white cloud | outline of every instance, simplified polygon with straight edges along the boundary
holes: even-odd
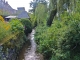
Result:
[[[7,0],[5,1],[9,1],[8,2],[12,8],[17,9],[17,7],[25,7],[26,11],[28,11],[30,4],[29,5],[30,1],[33,1],[31,0]]]

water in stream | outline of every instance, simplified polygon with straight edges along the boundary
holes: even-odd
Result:
[[[36,52],[36,44],[34,38],[35,30],[33,29],[31,34],[29,36],[30,41],[31,45],[29,46],[26,44],[21,51],[19,55],[19,56],[18,60],[43,60],[43,56],[41,54],[37,53]]]

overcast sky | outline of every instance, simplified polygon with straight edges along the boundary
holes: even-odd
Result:
[[[17,9],[17,7],[25,7],[26,11],[28,11],[30,4],[29,6],[30,1],[34,1],[32,0],[6,0],[4,1],[8,1],[8,2],[13,9]]]

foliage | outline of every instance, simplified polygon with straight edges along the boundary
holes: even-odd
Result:
[[[31,19],[30,20],[33,28],[37,26],[37,22],[36,17],[34,14],[29,14],[29,15]]]
[[[79,38],[80,34],[79,32],[80,30],[80,17],[79,19],[80,14],[78,13],[71,15],[69,16],[66,12],[66,14],[61,15],[62,19],[61,21],[57,20],[54,21],[52,26],[49,28],[45,29],[44,27],[42,28],[41,29],[38,25],[38,28],[35,30],[37,31],[35,36],[36,38],[36,40],[38,44],[38,51],[42,53],[43,53],[44,56],[49,60],[80,60],[80,55],[79,57],[80,53],[80,48],[79,50],[80,46],[80,36]]]
[[[29,33],[31,33],[32,29],[32,25],[30,20],[26,19],[22,19],[20,20],[23,25],[25,30],[24,31],[26,35]]]
[[[52,10],[49,17],[47,21],[47,25],[50,26],[51,26],[52,23],[55,16],[57,12],[57,9],[53,9],[55,10]]]
[[[79,38],[80,34],[80,17],[79,19],[80,14],[80,10],[79,6],[80,0],[61,0],[63,1],[57,0],[49,0],[49,7],[48,5],[49,9],[48,12],[51,13],[51,11],[55,8],[57,8],[57,17],[55,18],[58,18],[54,20],[52,25],[51,27],[47,27],[43,25],[43,27],[41,22],[42,21],[46,22],[43,20],[45,20],[44,17],[40,16],[42,14],[40,13],[44,11],[41,11],[45,9],[40,9],[40,6],[42,5],[37,5],[35,12],[35,15],[37,20],[36,20],[38,24],[36,28],[36,30],[35,39],[38,45],[37,48],[38,46],[38,51],[44,55],[47,59],[48,60],[80,60],[80,55],[79,57],[80,53],[80,48],[79,50],[80,46],[80,36]],[[52,15],[51,14],[50,20],[52,20],[51,18],[52,18],[55,16],[52,16],[54,14],[52,12]],[[49,16],[50,14],[49,15],[47,14],[45,15]],[[48,21],[47,23],[49,23]],[[40,22],[41,24],[39,24]]]
[[[47,14],[46,16],[47,12],[47,5],[45,4],[39,3],[35,10],[35,14],[38,26],[39,25],[44,25],[46,22],[46,18]]]
[[[2,45],[4,46],[3,50],[6,50],[8,48],[13,49],[20,50],[20,47],[21,49],[23,45],[27,40],[28,42],[28,40],[25,34],[19,34],[21,33],[17,34],[12,38],[8,41],[6,42],[4,42],[6,43]],[[16,37],[16,38],[15,39],[15,37]]]
[[[23,34],[20,33],[14,36],[14,37],[10,39],[0,46],[0,59],[3,60],[4,60],[5,57],[5,60],[9,59],[12,60],[12,59],[16,60],[16,57],[17,59],[19,52],[20,54],[20,51],[25,43],[27,42],[28,45],[29,42],[27,41],[29,41],[26,36],[27,35]],[[15,37],[16,37],[16,38],[15,39]],[[6,58],[6,56],[7,56],[7,57]]]
[[[10,19],[11,31],[13,33],[17,33],[15,32],[23,33],[24,29],[24,28],[21,22],[17,19],[12,19],[11,21]]]
[[[10,24],[9,24],[5,22],[0,21],[0,42],[4,39],[2,38],[6,38],[5,37],[10,35],[11,34],[10,29]]]
[[[20,20],[17,19],[11,19],[9,22],[4,22],[0,20],[0,58],[1,60],[4,60],[4,59],[7,60],[7,59],[10,59],[10,60],[16,60],[17,56],[19,53],[22,47],[27,42],[27,43],[30,43],[28,42],[29,40],[27,39],[27,36],[24,34],[24,26],[22,25],[25,24],[26,26],[30,26],[31,27],[31,24],[28,19],[28,21],[22,21],[23,22],[23,24],[21,22]],[[25,22],[27,22],[27,24]],[[27,25],[27,24],[29,24]]]
[[[29,10],[29,11],[34,13],[36,8],[39,2],[40,3],[47,4],[46,0],[34,0],[30,2],[30,7],[33,8]]]
[[[13,19],[9,22],[4,22],[0,21],[0,59],[2,60],[7,59],[5,60],[10,59],[12,60],[14,57],[14,60],[16,59],[17,55],[18,53],[19,55],[19,52],[25,42],[28,42],[28,40],[26,36],[23,32],[24,32],[24,28],[20,21],[21,20],[15,19]],[[6,56],[7,56],[7,57],[6,58]],[[15,56],[16,56],[16,57],[15,58]]]
[[[1,15],[0,17],[0,21],[3,21],[4,23],[4,19]]]
[[[2,44],[6,42],[12,38],[14,37],[14,39],[16,35],[19,34],[23,34],[24,30],[24,28],[20,21],[17,19],[13,19],[9,22],[6,22],[0,21],[0,44]]]

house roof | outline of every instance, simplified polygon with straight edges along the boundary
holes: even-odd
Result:
[[[24,11],[18,15],[17,18],[30,18],[27,12],[25,11]]]
[[[25,11],[25,8],[23,7],[19,7],[16,9],[23,11]]]

